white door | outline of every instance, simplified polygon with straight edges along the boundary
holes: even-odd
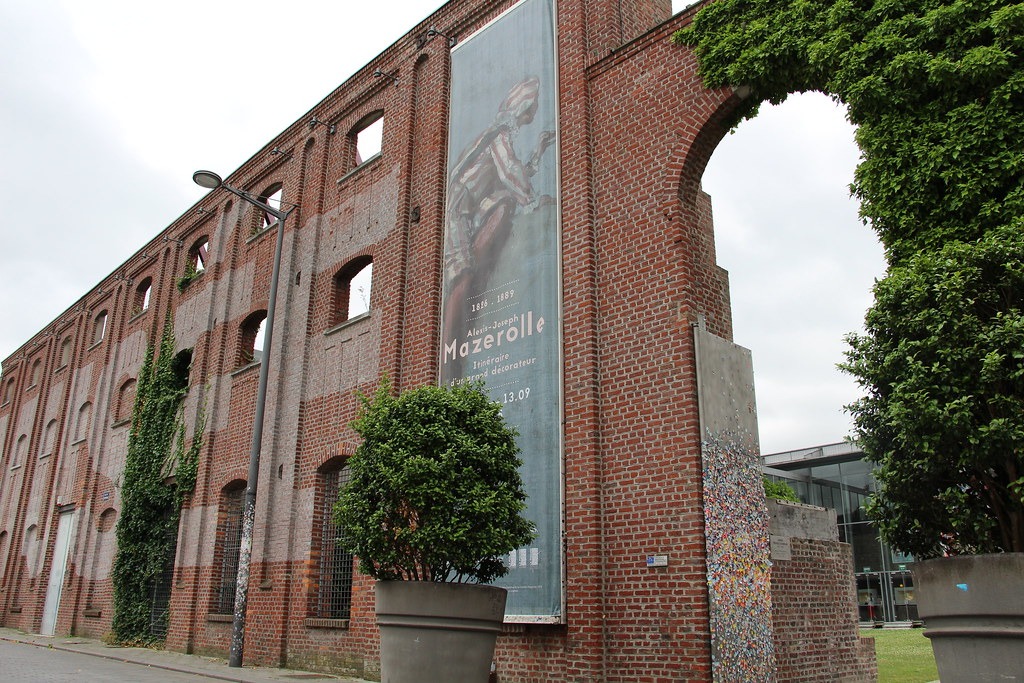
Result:
[[[74,528],[75,511],[60,513],[55,544],[53,559],[49,577],[40,632],[43,635],[54,635],[61,595]]]

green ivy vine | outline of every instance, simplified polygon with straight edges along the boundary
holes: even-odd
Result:
[[[176,280],[176,286],[179,292],[183,292],[191,282],[198,278],[201,272],[197,270],[195,263],[191,262],[187,264],[184,274]]]
[[[113,635],[119,642],[148,644],[156,641],[152,610],[152,589],[175,550],[180,512],[186,497],[194,490],[205,425],[205,396],[201,399],[199,412],[191,438],[187,436],[183,416],[183,403],[188,390],[188,366],[191,357],[176,356],[172,322],[168,315],[158,350],[152,345],[148,348],[138,380],[121,490],[122,507],[116,528],[117,548],[112,575],[114,598]],[[169,485],[166,480],[173,475],[175,484]]]

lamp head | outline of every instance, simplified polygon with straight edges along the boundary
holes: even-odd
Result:
[[[211,190],[220,187],[223,183],[222,178],[217,174],[213,172],[205,170],[198,170],[193,175],[193,181],[200,186]]]

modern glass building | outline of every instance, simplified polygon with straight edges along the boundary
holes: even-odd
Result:
[[[884,622],[915,622],[919,620],[910,565],[913,557],[898,553],[880,540],[865,512],[866,497],[876,488],[870,466],[855,443],[840,443],[773,454],[763,456],[764,474],[770,478],[788,483],[798,494],[802,502],[835,510],[840,540],[852,546],[860,619],[865,624]]]

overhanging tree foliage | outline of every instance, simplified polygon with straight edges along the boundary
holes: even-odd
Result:
[[[113,633],[118,641],[132,643],[148,643],[157,639],[152,608],[153,586],[163,571],[168,557],[173,556],[181,507],[185,497],[194,489],[205,421],[202,408],[190,440],[186,438],[181,406],[188,389],[188,360],[174,353],[175,343],[171,321],[168,316],[157,356],[152,345],[147,351],[138,379],[121,490],[121,509],[116,528],[117,549],[112,572],[114,595]],[[166,480],[171,473],[175,476],[174,485],[167,485]],[[157,615],[156,619],[166,619],[166,615]]]
[[[1024,551],[1024,412],[1021,408],[1024,343],[1021,327],[1024,209],[1024,4],[993,0],[717,0],[704,7],[674,41],[694,48],[707,86],[746,86],[752,94],[736,119],[754,116],[761,101],[780,103],[792,92],[818,90],[847,105],[862,155],[851,190],[861,201],[861,216],[879,234],[889,263],[888,275],[877,284],[864,335],[850,335],[845,369],[857,378],[867,396],[851,406],[858,442],[877,466],[881,488],[872,505],[883,535],[899,549],[925,557],[948,552]]]
[[[872,499],[870,513],[887,539],[898,547],[919,557],[1004,551],[1024,552],[1024,522],[1022,448],[1024,444],[1024,242],[1019,231],[996,230],[974,243],[953,242],[936,253],[922,252],[907,265],[895,268],[875,289],[875,302],[865,319],[866,334],[849,336],[848,364],[844,368],[857,377],[868,393],[851,407],[857,421],[860,444],[879,466],[876,474],[883,494]]]
[[[699,11],[690,27],[673,37],[677,43],[693,46],[706,85],[750,87],[749,105],[737,114],[751,118],[762,101],[780,103],[792,92],[820,91],[847,105],[849,119],[858,126],[856,138],[863,155],[852,189],[861,202],[861,215],[877,231],[892,264],[903,262],[922,249],[936,249],[953,239],[974,240],[996,227],[1011,224],[1024,214],[1024,157],[1019,140],[1024,139],[1024,4],[995,0],[716,0]]]
[[[522,516],[525,505],[515,431],[505,423],[498,404],[490,400],[478,385],[450,387],[425,386],[394,396],[385,381],[372,397],[361,396],[362,410],[352,426],[364,440],[348,463],[352,477],[341,493],[334,512],[342,535],[340,544],[359,558],[361,571],[377,579],[488,583],[508,572],[503,560],[509,552],[532,541],[534,525]]]

